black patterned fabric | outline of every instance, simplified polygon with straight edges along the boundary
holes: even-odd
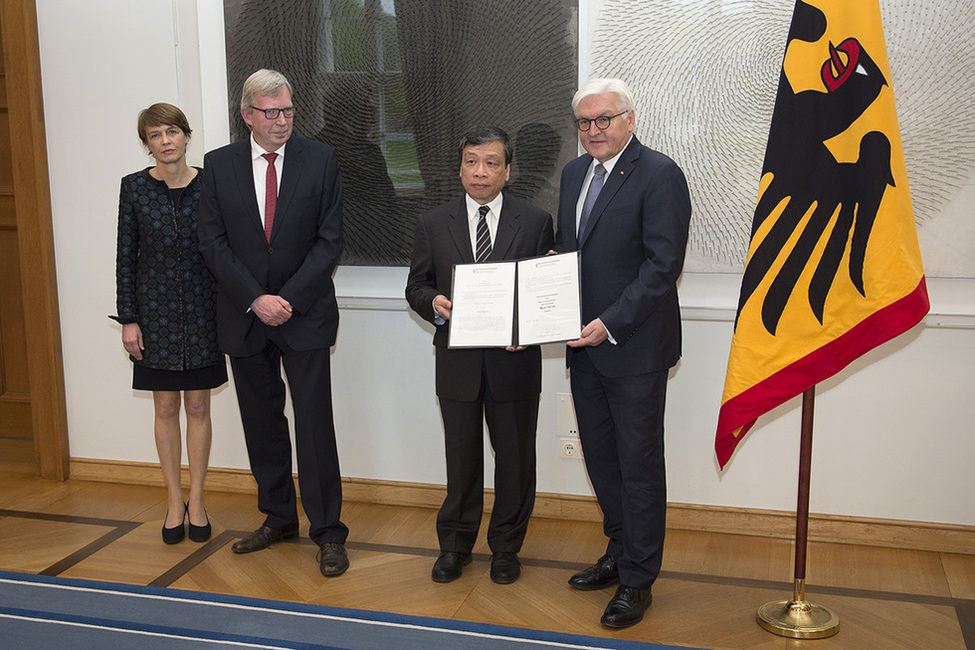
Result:
[[[138,323],[142,331],[144,348],[141,364],[149,368],[178,371],[202,368],[224,361],[217,342],[214,306],[216,283],[199,252],[197,229],[197,214],[201,192],[200,173],[187,185],[174,209],[165,182],[154,179],[147,169],[123,177],[120,191],[116,273],[118,315],[111,317],[123,324]]]

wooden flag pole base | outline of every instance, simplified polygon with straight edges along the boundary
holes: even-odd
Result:
[[[786,637],[804,639],[826,638],[839,632],[839,617],[829,609],[805,601],[805,580],[812,442],[815,389],[815,385],[803,392],[797,512],[795,569],[794,574],[795,581],[793,599],[788,601],[778,601],[767,603],[759,608],[757,618],[759,625],[772,633]]]
[[[803,639],[815,639],[833,636],[839,631],[839,618],[832,610],[806,601],[804,579],[795,579],[794,598],[788,601],[775,601],[767,603],[759,608],[757,618],[759,625],[768,631],[783,637]]]

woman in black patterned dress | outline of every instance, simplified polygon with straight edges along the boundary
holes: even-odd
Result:
[[[154,407],[154,435],[168,495],[168,511],[161,535],[167,544],[180,542],[185,535],[184,518],[189,517],[189,538],[200,543],[210,537],[211,529],[204,505],[204,483],[211,445],[210,390],[227,382],[226,362],[217,344],[214,304],[215,282],[198,251],[197,218],[201,187],[199,169],[188,165],[185,156],[191,130],[183,112],[171,104],[157,103],[139,113],[137,133],[156,165],[123,177],[121,182],[117,250],[117,321],[122,324],[122,344],[133,362],[133,389],[152,391]],[[186,444],[190,481],[188,500],[184,501],[181,479],[180,403],[186,414]]]

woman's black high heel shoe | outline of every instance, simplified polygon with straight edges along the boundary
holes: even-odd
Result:
[[[197,526],[188,521],[188,535],[190,539],[195,542],[206,542],[211,536],[212,529],[207,515],[207,523],[203,526]]]
[[[186,534],[184,523],[182,520],[179,525],[169,528],[165,527],[165,519],[162,531],[162,539],[167,544],[175,544],[181,542],[184,538]],[[184,511],[183,518],[185,521],[188,509],[188,505],[184,503]]]

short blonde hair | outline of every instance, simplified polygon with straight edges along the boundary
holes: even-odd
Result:
[[[281,93],[286,88],[293,97],[293,90],[289,81],[282,73],[268,69],[261,69],[250,75],[245,81],[242,87],[241,102],[240,106],[242,111],[249,111],[257,94],[261,94],[273,97]]]

